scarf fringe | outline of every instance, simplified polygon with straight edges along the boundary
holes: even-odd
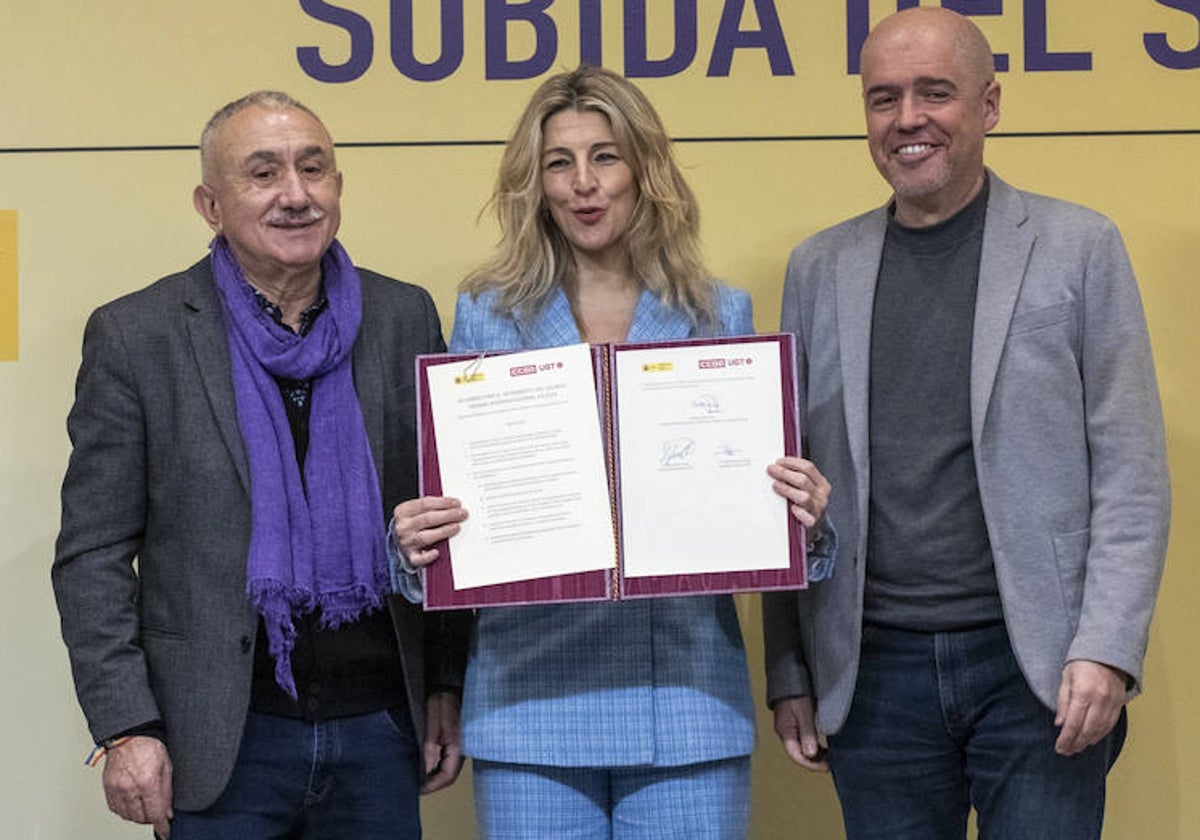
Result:
[[[368,614],[376,612],[384,606],[384,592],[366,587],[356,587],[340,592],[323,593],[317,600],[320,613],[320,623],[323,628],[336,629]]]

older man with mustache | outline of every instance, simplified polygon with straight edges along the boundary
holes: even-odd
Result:
[[[74,447],[63,488],[63,519],[52,575],[80,702],[104,763],[103,784],[110,809],[166,838],[419,838],[418,793],[447,786],[458,774],[458,694],[465,657],[466,628],[456,615],[425,619],[418,608],[392,596],[384,542],[387,511],[416,492],[413,356],[444,349],[437,313],[426,291],[355,267],[337,240],[342,184],[330,135],[314,113],[283,93],[262,91],[235,100],[214,114],[201,135],[202,182],[194,191],[195,207],[216,234],[210,254],[190,268],[98,309],[89,320],[69,430]]]

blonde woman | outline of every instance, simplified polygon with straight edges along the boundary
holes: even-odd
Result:
[[[463,748],[473,758],[478,825],[486,838],[741,838],[747,830],[754,715],[742,639],[730,596],[690,596],[609,603],[490,608],[479,611],[464,691]],[[698,207],[673,158],[670,141],[654,108],[633,84],[602,68],[585,67],[547,79],[526,107],[505,150],[493,201],[503,236],[494,256],[465,280],[458,302],[451,351],[532,349],[578,342],[652,341],[753,333],[749,295],[714,282],[698,254]],[[397,507],[394,538],[418,566],[437,559],[429,546],[454,533],[466,514],[454,499],[426,497]],[[778,492],[791,501],[793,514],[810,528],[820,520],[830,487],[809,462],[786,457],[768,468]]]

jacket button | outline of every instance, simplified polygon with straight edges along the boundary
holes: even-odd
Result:
[[[253,639],[248,635],[243,635],[239,641],[240,646],[243,653],[247,653],[251,650]]]

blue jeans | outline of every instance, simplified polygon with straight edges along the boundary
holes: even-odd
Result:
[[[843,812],[848,840],[964,840],[969,809],[976,808],[980,840],[1099,840],[1105,800],[1105,777],[1123,745],[1126,723],[1124,712],[1108,737],[1073,757],[1063,757],[1053,752],[1057,734],[1053,713],[1033,695],[1015,660],[1003,623],[973,630],[939,633],[919,633],[869,626],[864,631],[856,693],[845,726],[829,739],[829,761]]]
[[[171,840],[409,840],[421,837],[418,803],[421,776],[418,747],[407,710],[336,718],[312,724],[279,716],[249,713],[240,750],[228,785],[212,807],[198,812],[176,812],[171,831]]]
[[[522,765],[472,760],[478,829],[483,840],[716,840],[744,840],[748,827],[750,792],[750,757],[736,758],[675,767],[590,768]]]

